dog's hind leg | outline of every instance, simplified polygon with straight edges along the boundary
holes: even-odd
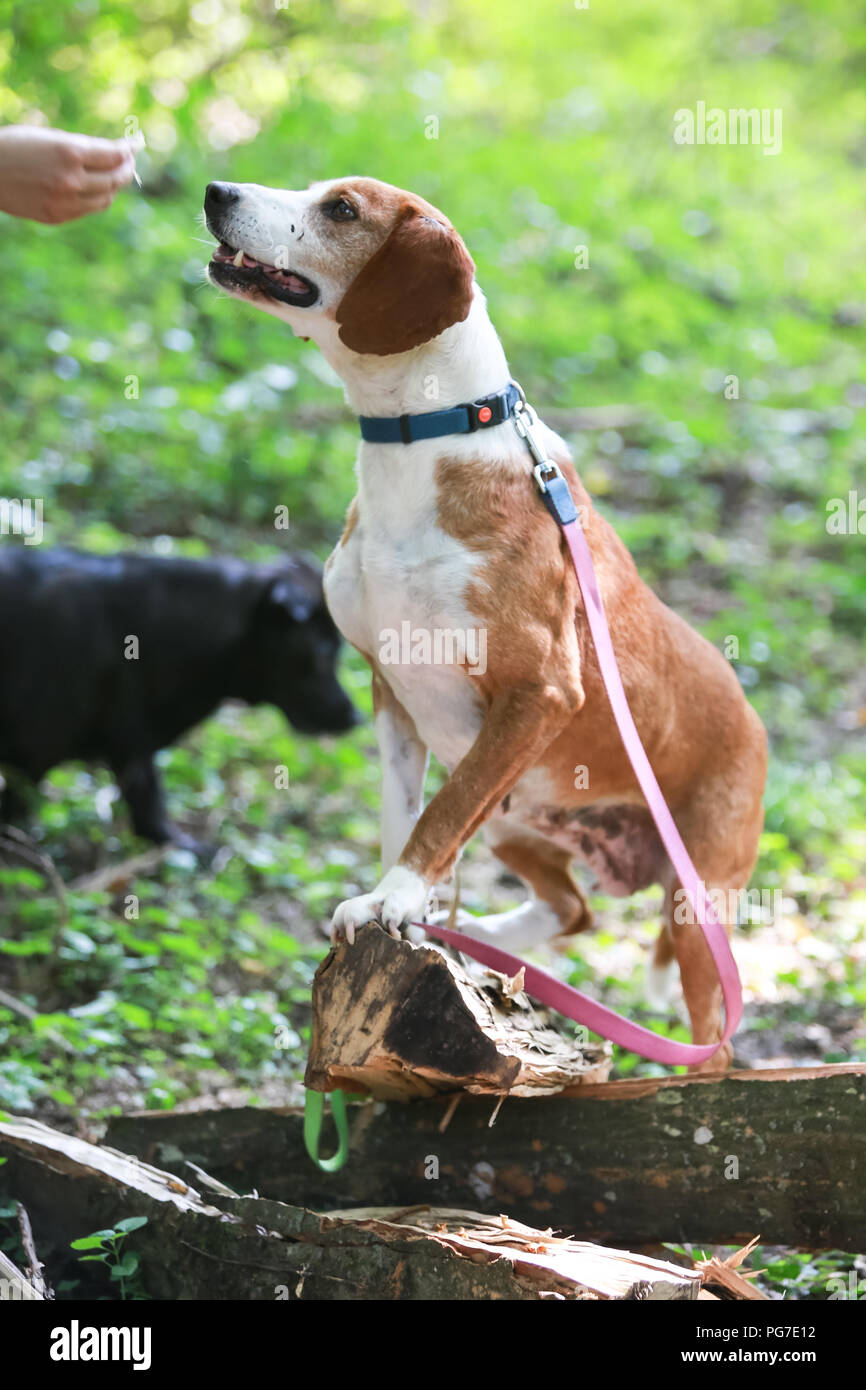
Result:
[[[665,908],[680,974],[684,999],[690,1020],[693,1044],[704,1045],[717,1042],[722,1034],[722,994],[717,970],[702,930],[696,921],[678,880],[674,879],[666,889]],[[707,892],[730,937],[736,918],[736,909],[731,910],[722,905],[732,898],[736,900],[736,893],[718,891],[719,886],[707,883]],[[734,1051],[729,1041],[710,1060],[689,1069],[699,1072],[724,1072],[730,1064]]]
[[[750,787],[740,789],[735,800],[727,786],[704,785],[702,799],[689,808],[689,813],[681,817],[680,830],[718,918],[724,925],[729,937],[737,923],[741,895],[754,867],[763,817],[761,798],[763,787],[763,764],[756,762],[757,773]],[[692,1041],[699,1046],[717,1042],[723,1031],[722,993],[718,973],[704,935],[676,876],[671,868],[666,877],[665,910],[667,929],[679,967],[684,999],[691,1023]],[[730,1040],[710,1060],[689,1070],[712,1073],[726,1071],[734,1052]],[[663,938],[656,949],[664,963],[668,948]],[[720,815],[720,808],[729,808],[727,816]]]
[[[668,916],[666,916],[655,944],[652,962],[647,971],[644,994],[649,1008],[662,1013],[667,1012],[676,976],[677,966],[676,953],[672,929]]]
[[[722,991],[717,969],[702,930],[695,920],[691,907],[677,879],[672,876],[665,893],[666,930],[657,945],[657,959],[660,946],[663,959],[667,952],[665,937],[669,932],[679,969],[684,999],[691,1023],[692,1041],[698,1045],[714,1043],[721,1037],[723,1029]],[[751,861],[746,865],[708,868],[698,858],[698,867],[712,906],[730,937],[737,923],[741,892],[750,877]],[[729,1040],[709,1061],[689,1069],[699,1072],[724,1072],[732,1061],[733,1045]]]
[[[499,860],[514,874],[529,886],[533,896],[516,908],[504,912],[475,917],[461,912],[457,924],[468,933],[490,941],[504,949],[520,951],[588,929],[592,924],[592,915],[582,891],[570,871],[571,854],[538,832],[492,821],[484,826],[482,834]]]

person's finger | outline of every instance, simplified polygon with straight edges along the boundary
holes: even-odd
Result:
[[[114,201],[115,193],[111,192],[92,197],[77,199],[69,205],[65,213],[59,220],[65,222],[76,220],[88,215],[108,209]]]
[[[91,171],[103,171],[115,169],[129,159],[130,149],[128,142],[124,140],[110,140],[99,137],[80,137],[83,168]]]
[[[130,159],[113,169],[106,171],[96,171],[85,168],[77,178],[77,196],[86,197],[97,197],[116,190],[130,182],[134,173],[134,160]]]
[[[99,194],[79,200],[80,204],[85,211],[90,212],[102,210],[110,206],[113,202],[115,198],[117,190],[108,190]]]

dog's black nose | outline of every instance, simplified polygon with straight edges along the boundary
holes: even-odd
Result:
[[[235,184],[216,181],[207,185],[204,204],[207,211],[224,210],[239,199],[241,193]]]

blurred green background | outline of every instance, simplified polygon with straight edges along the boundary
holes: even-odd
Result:
[[[516,378],[569,441],[587,485],[661,595],[719,645],[736,638],[738,675],[771,732],[772,761],[758,886],[784,893],[784,914],[745,930],[739,949],[749,1004],[737,1054],[744,1064],[866,1057],[866,795],[865,536],[827,533],[827,500],[866,493],[863,186],[866,163],[866,22],[853,2],[632,0],[580,9],[565,0],[303,2],[86,1],[0,6],[0,122],[42,122],[104,135],[143,130],[142,189],[130,188],[107,214],[55,229],[2,218],[0,495],[44,497],[47,540],[89,547],[270,556],[287,546],[328,554],[352,494],[356,429],[321,357],[277,322],[218,296],[201,279],[210,241],[199,220],[204,186],[213,177],[299,187],[316,178],[363,172],[414,189],[442,207],[466,237]],[[33,1020],[0,1005],[0,1105],[49,1113],[183,1102],[203,1091],[281,1098],[302,1064],[317,927],[338,899],[376,882],[378,775],[370,726],[339,742],[296,739],[274,712],[230,709],[163,758],[172,809],[183,825],[223,846],[209,875],[179,852],[135,883],[140,917],[75,880],[136,848],[104,773],[72,766],[53,773],[36,832],[67,885],[67,919],[36,868],[0,867],[3,901],[0,985],[37,1012]],[[600,927],[563,962],[571,978],[645,1019],[641,973],[658,920],[657,894],[626,904],[595,899]],[[697,104],[782,110],[783,149],[774,157],[755,146],[676,146],[673,112]],[[467,856],[467,906],[487,910],[520,896],[474,849]],[[368,709],[361,661],[347,654],[344,677]],[[273,790],[274,763],[291,768],[290,791]],[[289,536],[272,528],[277,505],[290,507]],[[656,1017],[652,1026],[685,1038],[682,1021]],[[623,1055],[618,1069],[659,1070]]]

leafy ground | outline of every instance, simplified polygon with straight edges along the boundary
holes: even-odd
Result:
[[[217,297],[200,279],[209,241],[198,220],[205,182],[220,177],[301,186],[324,173],[367,172],[415,189],[442,205],[466,236],[516,375],[540,410],[626,406],[605,429],[565,428],[586,483],[659,593],[728,653],[771,735],[772,762],[757,887],[782,893],[782,912],[741,932],[738,948],[748,1003],[737,1055],[743,1065],[866,1058],[866,704],[864,535],[828,532],[828,503],[866,494],[862,179],[866,153],[866,29],[853,5],[727,0],[708,9],[680,0],[577,9],[561,0],[538,0],[529,25],[518,1],[304,3],[289,7],[175,0],[11,6],[0,1],[0,121],[36,120],[112,135],[137,122],[147,137],[143,190],[130,190],[107,215],[59,229],[3,220],[0,496],[44,498],[46,542],[193,554],[277,555],[286,538],[272,528],[275,507],[290,507],[290,546],[327,555],[353,490],[354,427],[320,357],[275,322]],[[137,904],[75,887],[82,876],[138,850],[103,772],[68,766],[51,775],[35,834],[66,884],[67,917],[40,874],[11,858],[0,869],[0,987],[25,1010],[0,1004],[0,1105],[59,1119],[137,1105],[170,1106],[210,1095],[283,1100],[302,1069],[319,926],[338,898],[373,885],[377,868],[377,773],[370,725],[337,742],[299,739],[273,711],[229,709],[162,758],[171,804],[181,824],[222,846],[208,874],[180,851],[132,886]],[[658,921],[658,898],[647,893],[630,905],[595,899],[599,929],[561,963],[571,979],[665,1032],[687,1036],[682,1022],[645,1015],[641,977]],[[774,157],[755,147],[676,147],[672,113],[697,103],[782,110],[783,150]],[[470,850],[465,905],[487,910],[514,902],[520,891]],[[363,663],[347,654],[344,679],[369,710]],[[291,788],[274,790],[273,764],[291,768]],[[619,1073],[660,1070],[622,1055]]]

